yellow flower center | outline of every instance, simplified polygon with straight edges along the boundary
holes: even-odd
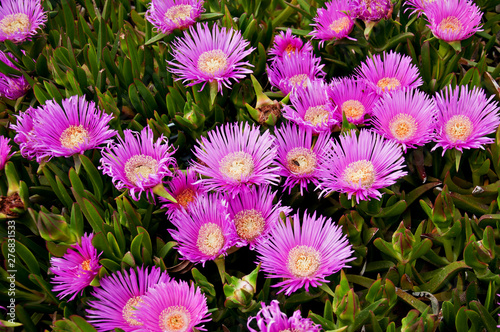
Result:
[[[460,32],[462,29],[462,24],[458,18],[454,16],[448,16],[441,21],[438,26],[438,29],[443,32],[448,32],[446,31],[451,30],[451,32]]]
[[[291,53],[295,53],[297,49],[292,44],[288,44],[286,48],[285,49],[285,50],[289,56]]]
[[[336,33],[339,33],[344,30],[348,28],[349,28],[350,22],[349,18],[345,16],[342,17],[332,22],[329,26],[330,29]]]
[[[178,5],[170,7],[165,14],[165,18],[167,21],[170,20],[174,22],[179,28],[181,24],[181,21],[189,17],[190,17],[190,13],[193,8],[191,5],[181,4],[182,5]]]
[[[5,34],[10,35],[17,32],[24,32],[28,31],[30,26],[29,19],[28,15],[21,13],[14,14],[10,14],[5,16],[0,22],[0,28]]]
[[[170,306],[162,311],[159,318],[159,326],[163,332],[186,332],[190,324],[191,319],[189,311],[183,306]]]
[[[213,256],[219,253],[225,242],[224,236],[221,227],[216,224],[212,223],[204,223],[200,228],[198,233],[197,244],[198,249],[204,254],[209,256]]]
[[[189,203],[193,202],[196,196],[196,195],[195,191],[190,188],[186,188],[176,196],[176,199],[177,201],[182,207],[187,208],[187,207],[189,204]]]
[[[138,181],[149,178],[150,174],[157,174],[157,160],[150,156],[144,155],[140,155],[135,155],[129,159],[126,163],[124,168],[125,174],[127,178],[130,182],[134,184]]]
[[[398,113],[389,123],[389,129],[394,138],[399,141],[404,141],[412,138],[416,132],[418,127],[417,123],[414,117],[408,114],[402,113]]]
[[[89,137],[88,131],[81,125],[76,126],[72,125],[65,129],[62,133],[60,137],[60,141],[62,146],[66,148],[73,149],[78,148],[80,144],[84,143]]]
[[[302,85],[302,87],[307,87],[307,83],[308,75],[306,74],[298,74],[289,78],[289,81],[294,87],[298,85]]]
[[[305,245],[298,245],[290,250],[287,261],[287,267],[290,272],[296,277],[308,277],[313,275],[318,269],[320,265],[321,260],[321,256],[319,252],[315,248]]]
[[[397,78],[393,77],[386,77],[381,79],[377,82],[377,86],[381,88],[384,91],[388,92],[396,89],[400,87],[401,85],[400,81]]]
[[[341,109],[348,119],[354,120],[358,120],[362,118],[364,116],[365,112],[365,108],[363,104],[357,100],[347,100],[342,104]]]
[[[253,159],[251,155],[247,153],[242,151],[237,151],[239,152],[234,152],[227,155],[220,161],[220,172],[226,176],[236,181],[241,181],[249,176],[253,173],[254,169],[254,164]]]
[[[311,174],[315,170],[317,165],[317,161],[316,154],[309,149],[304,147],[296,147],[289,151],[286,156],[287,166],[291,173],[298,175],[304,175]]]
[[[244,240],[251,241],[261,235],[264,230],[265,226],[265,221],[260,211],[253,209],[249,209],[247,210],[243,210],[239,212],[235,215],[234,220],[235,225],[238,236]]]
[[[305,121],[309,122],[314,125],[325,123],[329,120],[329,113],[325,106],[327,105],[321,105],[319,106],[315,106],[311,107],[307,110],[305,115],[304,118]]]
[[[472,134],[473,125],[469,118],[464,115],[456,115],[447,121],[445,127],[445,131],[448,137],[453,144],[459,140],[464,141],[470,136],[471,132]]]
[[[375,180],[375,172],[373,164],[367,160],[358,160],[360,161],[351,162],[346,168],[343,175],[343,179],[350,185],[353,186],[370,187]]]
[[[227,66],[227,56],[222,50],[218,49],[204,52],[199,56],[197,64],[198,69],[202,72],[208,75],[212,76],[225,70]]]
[[[91,270],[90,263],[90,259],[88,259],[84,261],[81,264],[81,268],[86,271],[90,271]]]
[[[143,324],[135,319],[134,317],[134,313],[138,304],[144,302],[141,296],[136,296],[130,298],[125,305],[122,310],[122,316],[125,321],[130,325],[128,326],[142,326]]]

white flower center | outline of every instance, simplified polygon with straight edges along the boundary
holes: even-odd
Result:
[[[66,148],[73,149],[78,148],[79,145],[83,143],[89,138],[89,134],[87,130],[81,125],[76,126],[72,125],[65,129],[62,133],[60,137],[60,141],[62,146]]]
[[[341,109],[348,119],[357,120],[361,119],[364,116],[365,112],[365,108],[363,104],[357,100],[347,100],[342,104]]]
[[[448,32],[448,30],[451,30],[451,32],[460,32],[462,29],[462,24],[460,20],[457,17],[453,16],[449,16],[441,20],[441,21],[438,26],[438,29],[443,32]]]
[[[447,121],[445,127],[445,131],[448,137],[453,144],[459,140],[464,141],[470,136],[471,132],[472,134],[473,125],[469,118],[465,115],[455,115]]]
[[[136,296],[130,298],[125,305],[122,310],[122,316],[125,321],[130,325],[128,326],[142,326],[143,324],[135,319],[134,317],[134,313],[138,304],[144,302],[141,296]]]
[[[321,256],[318,250],[312,247],[305,245],[298,245],[290,250],[287,261],[287,267],[290,272],[296,277],[300,278],[312,276],[318,269],[320,265],[321,260]]]
[[[17,32],[24,32],[28,31],[30,24],[28,15],[21,13],[17,13],[15,14],[10,14],[5,16],[0,22],[0,28],[5,34],[10,35]]]
[[[367,160],[358,160],[360,161],[351,162],[346,168],[343,175],[343,179],[350,185],[353,186],[370,187],[375,180],[375,172],[373,164]]]
[[[317,165],[317,161],[316,154],[309,149],[304,147],[296,147],[289,151],[286,156],[287,166],[291,173],[298,175],[304,175],[311,174],[315,170]]]
[[[414,117],[408,114],[402,113],[398,113],[389,123],[389,129],[394,138],[400,141],[404,141],[412,138],[415,134],[417,130],[418,126],[416,121]]]
[[[235,225],[238,236],[244,240],[251,241],[261,235],[264,230],[265,226],[265,221],[260,211],[253,209],[249,209],[247,210],[243,210],[239,212],[235,215],[234,220]]]
[[[185,307],[180,305],[181,306],[171,306],[163,310],[160,315],[159,320],[159,326],[163,332],[186,332],[190,324],[191,319],[189,311]]]
[[[249,176],[253,173],[254,169],[254,164],[253,159],[251,155],[247,153],[242,151],[230,153],[223,158],[219,163],[220,171],[222,174],[236,181],[241,181]]]
[[[180,26],[182,21],[190,16],[191,10],[194,8],[190,5],[183,4],[170,7],[165,14],[165,18],[167,21],[170,20],[174,22],[179,28]]]
[[[199,56],[197,64],[198,69],[202,72],[208,75],[213,76],[216,74],[221,73],[226,70],[227,64],[227,56],[222,50],[218,49],[204,52]]]
[[[138,181],[149,178],[150,174],[157,174],[157,160],[150,156],[144,155],[133,155],[126,163],[124,169],[125,174],[128,180],[135,185]]]
[[[307,83],[308,75],[306,74],[298,74],[289,78],[289,81],[294,87],[298,85],[302,85],[302,87],[307,87]]]
[[[381,88],[384,91],[388,92],[396,89],[400,87],[401,85],[400,81],[397,78],[393,77],[384,77],[377,82],[377,86]]]
[[[329,113],[325,106],[327,105],[318,105],[320,106],[315,106],[308,108],[305,114],[304,119],[305,121],[309,122],[315,126],[319,124],[325,123],[328,121],[329,117]]]
[[[204,254],[208,256],[212,256],[217,255],[223,246],[225,242],[224,236],[221,227],[216,224],[212,223],[204,223],[200,228],[198,233],[197,244],[198,249]]]

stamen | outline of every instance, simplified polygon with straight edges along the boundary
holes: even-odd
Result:
[[[343,178],[349,185],[357,187],[363,187],[367,188],[371,186],[375,180],[375,172],[373,164],[367,160],[360,160],[351,163],[347,166],[343,174]]]
[[[265,226],[265,221],[260,211],[253,209],[243,210],[239,212],[235,215],[234,220],[235,225],[238,236],[244,240],[251,241],[261,235],[264,230]]]
[[[286,156],[287,166],[291,173],[298,175],[307,175],[312,173],[316,170],[317,162],[316,154],[309,149],[304,147],[296,147],[289,151]]]
[[[178,5],[170,7],[165,14],[165,18],[167,21],[170,20],[174,22],[179,28],[180,26],[182,21],[189,17],[190,17],[190,13],[193,8],[191,5],[181,4],[182,5]]]
[[[135,185],[139,181],[145,180],[149,178],[149,175],[157,173],[157,160],[150,156],[144,155],[135,155],[128,160],[125,165],[124,170],[126,176],[129,181]]]
[[[199,56],[197,64],[198,69],[204,73],[210,76],[223,72],[227,66],[227,56],[222,50],[218,49],[204,52]]]
[[[296,277],[302,278],[312,276],[318,269],[320,265],[321,260],[321,256],[318,250],[312,247],[304,245],[298,245],[290,250],[287,261],[287,267],[290,272]]]
[[[321,105],[319,106],[315,106],[311,107],[307,110],[305,115],[304,118],[305,121],[309,122],[315,126],[319,124],[326,123],[329,119],[329,113],[327,109],[326,110],[326,105]]]
[[[90,259],[88,259],[84,261],[81,264],[81,268],[86,271],[90,271],[91,270],[90,263]]]
[[[307,87],[307,83],[308,75],[306,74],[298,74],[289,78],[289,81],[294,87],[298,85],[302,85],[302,87]]]
[[[145,301],[140,297],[142,296],[136,296],[130,298],[125,305],[122,310],[122,316],[125,321],[130,325],[128,326],[142,326],[143,324],[134,318],[134,313],[138,304],[142,303]]]
[[[219,163],[220,171],[222,174],[236,181],[241,181],[249,177],[253,173],[254,169],[254,164],[253,159],[251,155],[247,153],[242,151],[230,153],[223,158]]]
[[[357,100],[347,100],[342,104],[341,109],[344,114],[345,112],[346,118],[353,120],[358,120],[362,118],[364,116],[365,112],[365,108],[363,104]]]
[[[396,89],[400,87],[401,85],[400,81],[397,78],[393,77],[386,77],[381,79],[377,82],[377,86],[381,88],[383,91],[388,92]]]
[[[462,24],[460,20],[457,17],[453,16],[448,16],[441,21],[438,26],[438,29],[443,32],[458,32],[462,31]]]
[[[87,130],[81,125],[76,126],[72,125],[65,129],[62,133],[60,137],[60,141],[62,146],[66,148],[73,149],[77,148],[83,143],[88,140],[89,134]]]
[[[350,24],[350,21],[348,17],[344,16],[332,22],[328,27],[336,33],[339,33],[344,30],[349,28]]]
[[[412,138],[415,134],[417,130],[418,126],[416,121],[414,117],[409,114],[403,113],[398,113],[389,123],[389,129],[394,138],[399,141],[404,141]]]
[[[286,48],[285,49],[285,50],[289,56],[291,53],[295,53],[297,49],[296,47],[291,44],[288,44]]]
[[[470,119],[465,115],[455,115],[447,121],[445,127],[445,131],[450,141],[453,143],[457,142],[458,140],[465,141],[471,134],[473,129],[473,125]]]
[[[170,306],[162,311],[159,318],[159,326],[163,332],[186,332],[190,324],[191,319],[189,311],[183,306]]]
[[[225,242],[224,236],[221,227],[216,224],[212,223],[204,223],[200,228],[198,233],[197,244],[198,249],[204,254],[208,256],[212,256],[217,255],[223,246]]]
[[[186,188],[176,196],[176,199],[177,201],[182,207],[187,208],[188,205],[195,200],[196,194],[196,193],[193,189],[189,188]]]
[[[10,14],[5,16],[0,22],[0,28],[5,34],[10,35],[17,32],[25,32],[29,30],[30,23],[28,15],[21,13],[17,13],[15,14]]]

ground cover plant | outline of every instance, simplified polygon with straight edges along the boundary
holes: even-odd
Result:
[[[0,329],[19,331],[395,331],[496,331],[499,323],[500,263],[500,6],[496,0],[370,0],[331,1],[235,0],[2,0],[0,6],[0,271]]]

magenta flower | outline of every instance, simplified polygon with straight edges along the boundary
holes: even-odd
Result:
[[[102,253],[97,254],[97,251],[92,244],[93,233],[89,235],[85,234],[81,239],[81,244],[73,244],[61,258],[53,257],[50,259],[51,265],[50,271],[55,275],[50,282],[55,285],[52,290],[59,293],[57,296],[61,299],[69,295],[73,294],[68,301],[73,300],[79,292],[81,296],[85,287],[89,286],[92,281],[99,271],[101,267],[99,263],[99,257]]]
[[[254,47],[247,48],[250,44],[247,40],[243,39],[240,32],[232,29],[220,28],[215,24],[211,32],[207,24],[202,24],[198,23],[195,27],[189,27],[189,33],[185,30],[183,38],[172,42],[172,51],[173,61],[168,61],[169,67],[166,68],[178,77],[177,80],[183,80],[184,83],[188,82],[187,86],[191,86],[199,83],[203,83],[201,90],[204,88],[206,83],[217,84],[220,93],[223,85],[229,89],[231,85],[231,80],[237,82],[248,74],[252,74],[252,70],[244,67],[247,66],[254,67],[248,62],[242,60],[254,51]]]
[[[17,43],[23,42],[32,38],[36,33],[38,29],[43,27],[47,20],[47,16],[42,7],[40,0],[2,0],[0,7],[0,42],[7,40]]]
[[[269,55],[273,56],[273,58],[283,58],[285,55],[288,56],[295,53],[304,55],[312,52],[313,48],[310,42],[305,43],[298,37],[292,35],[292,31],[289,27],[286,31],[286,33],[280,30],[279,35],[275,35],[273,46],[268,52]]]
[[[350,78],[343,78],[331,85],[331,89],[328,90],[328,94],[333,102],[333,104],[337,106],[338,112],[335,112],[339,122],[341,122],[343,118],[343,114],[345,114],[348,121],[356,125],[359,125],[365,123],[367,117],[372,113],[372,109],[379,97],[368,87],[366,82]]]
[[[9,145],[10,139],[3,136],[0,136],[0,170],[4,169],[6,163],[14,153],[10,153],[11,149],[11,146]]]
[[[52,100],[47,101],[45,105],[41,106],[35,114],[33,125],[34,125],[35,147],[37,151],[36,157],[38,162],[47,157],[69,157],[77,153],[82,154],[88,150],[97,148],[101,144],[110,142],[110,138],[116,135],[116,131],[109,128],[108,122],[114,117],[100,110],[93,102],[87,102],[84,97],[73,96],[63,100],[61,105]]]
[[[97,299],[87,302],[91,309],[87,309],[87,316],[88,320],[99,332],[110,331],[117,328],[128,332],[140,330],[143,325],[135,316],[136,310],[139,304],[142,303],[146,292],[159,283],[165,283],[171,280],[169,276],[157,267],[152,267],[149,272],[147,267],[141,267],[137,268],[130,268],[130,272],[124,271],[125,272],[118,271],[111,275],[100,280],[100,287],[95,289],[92,295]]]
[[[138,304],[136,315],[137,319],[142,323],[145,331],[159,332],[172,331],[170,332],[192,331],[196,326],[196,330],[205,331],[204,325],[198,325],[210,320],[205,295],[192,282],[190,286],[187,282],[181,280],[177,281],[172,281],[164,283],[160,283],[149,290],[143,298],[142,296],[143,301]]]
[[[385,94],[375,106],[373,110],[372,123],[376,132],[388,139],[396,142],[402,144],[405,153],[408,147],[413,148],[424,145],[432,140],[434,135],[434,128],[436,121],[436,107],[433,100],[428,97],[425,93],[415,89],[416,90],[400,90],[390,94]]]
[[[11,100],[15,100],[25,95],[31,87],[27,81],[24,76],[11,76],[1,73],[0,74],[0,97],[4,97]],[[19,68],[8,58],[13,56],[9,53],[5,53],[0,50],[0,60],[10,67],[19,70]]]
[[[11,124],[10,127],[17,132],[13,140],[20,146],[20,151],[22,156],[30,160],[38,156],[43,154],[43,151],[38,152],[39,147],[36,147],[36,141],[34,129],[33,120],[38,109],[30,107],[24,112],[21,112],[16,116],[17,120],[17,124]]]
[[[224,126],[220,126],[207,133],[208,138],[203,137],[194,148],[194,154],[200,161],[193,163],[195,171],[203,176],[198,182],[204,185],[208,190],[225,191],[231,195],[235,195],[242,191],[247,191],[250,186],[264,184],[279,184],[279,177],[273,164],[277,149],[273,146],[274,140],[267,129],[262,135],[259,128],[247,124],[229,123]]]
[[[433,147],[431,151],[435,150],[439,147],[443,147],[443,155],[447,149],[456,149],[460,151],[463,149],[474,149],[479,148],[484,149],[483,145],[493,143],[494,139],[485,136],[495,132],[500,123],[499,107],[498,103],[493,101],[493,95],[489,99],[481,88],[473,88],[471,91],[466,85],[453,89],[449,87],[437,94],[434,98],[438,110],[437,117],[437,123],[435,140],[437,144]]]
[[[378,199],[383,195],[377,190],[391,185],[408,172],[402,171],[404,160],[401,148],[395,142],[384,140],[382,136],[367,130],[361,130],[358,138],[353,131],[340,137],[340,143],[331,141],[325,150],[325,161],[320,166],[320,184],[317,188],[322,189],[321,195],[328,195],[336,191],[347,194],[349,199],[354,195],[357,202],[371,198]]]
[[[182,258],[190,261],[194,263],[201,263],[204,265],[206,261],[215,259],[222,255],[225,255],[227,251],[236,241],[236,234],[233,226],[230,221],[227,206],[227,202],[221,198],[218,194],[208,194],[203,196],[199,196],[197,200],[191,204],[189,212],[185,210],[179,210],[173,214],[171,222],[178,230],[168,229],[174,240],[178,242],[178,251]]]
[[[479,7],[473,1],[463,0],[447,0],[445,1],[433,1],[425,6],[424,13],[429,23],[428,27],[430,28],[435,37],[447,42],[461,41],[470,37],[480,30],[481,19],[483,14]]]
[[[176,200],[177,204],[160,196],[160,201],[165,204],[161,207],[167,209],[167,215],[169,215],[180,209],[188,209],[191,204],[196,200],[198,196],[206,191],[203,185],[195,182],[198,180],[197,173],[191,168],[189,168],[185,171],[177,170],[174,174],[172,180],[168,184],[169,191]]]
[[[262,264],[261,269],[266,273],[268,278],[281,278],[285,279],[272,287],[281,287],[278,293],[284,292],[287,296],[303,287],[309,292],[309,287],[317,287],[324,283],[328,283],[327,277],[346,267],[346,263],[354,259],[352,256],[353,250],[341,228],[332,222],[331,218],[320,216],[316,217],[316,212],[309,216],[306,210],[300,224],[300,216],[298,211],[293,217],[289,217],[285,223],[280,223],[271,231],[268,242],[257,245],[258,260]]]
[[[328,96],[329,86],[321,81],[309,81],[308,86],[304,88],[300,87],[295,90],[290,97],[291,106],[285,105],[283,109],[283,116],[287,119],[297,124],[302,128],[309,128],[315,133],[330,131],[332,127],[338,123],[338,117],[335,113],[335,108]]]
[[[230,219],[234,224],[238,238],[237,243],[239,247],[249,245],[252,251],[256,244],[266,241],[269,233],[279,221],[281,211],[287,216],[291,211],[290,207],[281,206],[281,200],[274,204],[273,201],[277,193],[271,190],[271,186],[260,186],[247,193],[241,193],[233,198],[228,198],[229,210]]]
[[[391,0],[353,0],[352,7],[355,13],[356,17],[366,22],[371,21],[378,21],[382,19],[387,19],[391,16],[393,7]]]
[[[407,10],[411,10],[411,15],[417,14],[419,18],[420,16],[428,5],[437,0],[407,0],[405,4],[408,8],[405,9],[405,13]]]
[[[313,134],[312,129],[301,127],[291,124],[285,124],[275,131],[278,149],[277,158],[280,168],[279,175],[285,178],[283,190],[288,188],[288,192],[291,193],[292,188],[299,184],[301,197],[303,194],[303,190],[307,190],[307,185],[311,183],[318,185],[319,166],[323,157],[323,150],[329,139],[329,133],[325,132],[319,133],[313,145]]]
[[[183,29],[192,26],[204,10],[203,5],[204,0],[152,0],[145,16],[148,21],[159,31],[164,34],[169,34],[176,29]]]
[[[150,127],[146,125],[140,133],[129,130],[124,130],[124,138],[118,137],[118,144],[112,142],[103,150],[100,169],[106,174],[112,177],[112,181],[118,190],[125,188],[129,190],[131,197],[135,200],[139,200],[141,192],[146,192],[147,197],[153,198],[153,188],[163,183],[163,178],[167,176],[172,176],[173,172],[168,168],[176,166],[176,161],[172,156],[175,151],[163,135],[154,142],[154,138],[153,133]]]
[[[324,42],[346,38],[353,39],[348,37],[353,28],[355,20],[353,13],[351,13],[352,9],[351,0],[347,1],[343,0],[333,0],[325,3],[326,8],[318,8],[317,13],[314,19],[315,23],[313,24],[314,28],[310,34],[315,38],[320,40],[320,48]]]
[[[287,317],[287,315],[280,310],[278,300],[273,300],[269,306],[266,306],[264,302],[261,302],[262,309],[258,312],[256,316],[253,316],[248,319],[247,326],[250,332],[276,332],[289,331],[312,332],[318,332],[322,330],[321,326],[313,323],[311,319],[307,318],[302,318],[300,310],[295,311],[292,317]],[[258,330],[251,328],[250,325],[253,320],[256,320]]]
[[[403,55],[391,51],[388,53],[384,52],[381,56],[377,54],[363,62],[360,67],[356,69],[358,79],[364,79],[370,87],[380,95],[386,92],[392,92],[406,87],[412,89],[421,86],[423,82],[419,75],[418,68],[412,64],[412,59],[408,56]]]
[[[285,95],[292,91],[293,88],[300,87],[306,87],[309,81],[322,80],[325,75],[324,71],[322,69],[324,65],[320,65],[321,59],[316,57],[311,53],[302,54],[298,53],[291,53],[289,56],[275,59],[270,66],[268,66],[267,71],[270,84],[282,91]]]

